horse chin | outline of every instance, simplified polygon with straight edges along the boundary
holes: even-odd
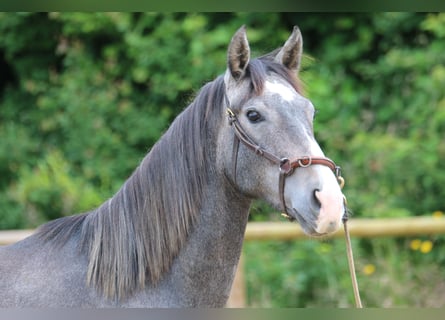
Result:
[[[310,236],[323,236],[316,232],[316,227],[315,220],[312,220],[298,212],[295,208],[290,209],[292,210],[288,210],[290,216],[296,221],[297,221],[300,226],[305,233]]]
[[[314,237],[319,237],[321,238],[327,236],[333,232],[331,232],[321,233],[317,231],[316,219],[312,220],[308,217],[305,216],[301,214],[294,208],[292,208],[289,212],[290,216],[295,220],[296,220],[301,227],[304,233],[305,233],[309,236]],[[335,232],[336,230],[332,231]]]

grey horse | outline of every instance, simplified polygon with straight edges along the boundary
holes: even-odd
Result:
[[[307,234],[317,236],[332,233],[339,228],[345,211],[344,198],[336,179],[334,163],[325,157],[313,134],[314,106],[302,93],[297,76],[302,52],[302,35],[296,26],[283,47],[259,58],[252,59],[244,25],[234,34],[228,47],[227,71],[201,88],[195,99],[176,119],[114,196],[92,211],[55,220],[42,226],[31,236],[17,243],[0,248],[0,307],[223,307],[227,301],[240,254],[252,199],[263,199],[279,210],[284,210],[290,220],[297,220]]]

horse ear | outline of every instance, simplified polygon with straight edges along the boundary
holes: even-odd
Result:
[[[246,29],[244,24],[233,36],[229,45],[228,50],[227,62],[230,73],[235,80],[239,80],[244,74],[250,59],[250,49],[246,34]]]
[[[275,61],[282,64],[291,70],[298,71],[302,55],[303,41],[301,33],[298,27],[295,25],[292,33],[281,49],[275,57]]]

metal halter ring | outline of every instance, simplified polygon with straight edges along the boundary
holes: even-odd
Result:
[[[335,169],[335,175],[339,184],[341,189],[343,189],[344,185],[345,185],[345,181],[341,174],[341,168],[340,166],[336,166]]]
[[[300,167],[304,168],[308,167],[312,165],[312,158],[310,157],[303,157],[305,158],[298,159],[298,163]],[[306,164],[303,162],[307,162]]]
[[[342,190],[345,184],[345,181],[343,177],[341,176],[337,176],[337,179],[340,187]]]

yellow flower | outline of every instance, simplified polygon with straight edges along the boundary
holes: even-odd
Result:
[[[375,265],[371,264],[366,264],[363,268],[363,270],[362,270],[364,274],[368,276],[373,274],[374,273],[376,269]]]
[[[418,250],[419,250],[422,244],[422,241],[418,239],[415,239],[410,242],[410,246],[411,250],[417,251]]]
[[[436,210],[438,211],[434,211],[432,214],[433,218],[439,218],[443,217],[444,213],[442,211]]]
[[[424,241],[423,241],[420,247],[420,251],[425,254],[430,252],[432,250],[433,246],[433,245],[432,241],[428,240]]]

